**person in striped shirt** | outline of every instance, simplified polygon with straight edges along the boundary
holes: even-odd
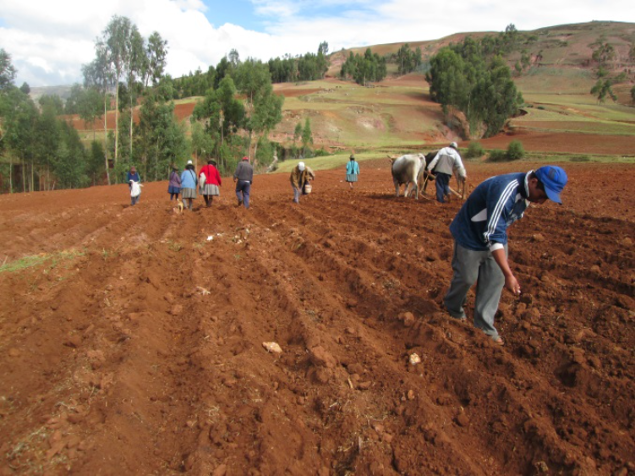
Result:
[[[450,226],[450,230],[455,241],[452,263],[453,277],[448,291],[444,298],[444,305],[451,316],[460,320],[466,320],[464,306],[467,294],[473,284],[477,282],[474,310],[474,325],[483,331],[499,344],[503,342],[494,325],[494,317],[497,310],[503,288],[508,288],[514,295],[520,295],[520,286],[508,263],[507,228],[515,221],[521,218],[530,203],[542,204],[549,199],[561,205],[560,195],[567,181],[566,172],[560,167],[548,165],[526,173],[514,173],[492,177],[479,184],[460,209]]]

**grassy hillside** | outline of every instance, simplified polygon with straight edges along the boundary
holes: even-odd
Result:
[[[580,141],[577,134],[583,134],[585,140],[616,142],[616,136],[625,142],[617,147],[607,148],[607,154],[617,150],[624,155],[631,155],[635,147],[635,109],[631,106],[630,91],[635,81],[635,65],[628,57],[630,46],[635,40],[635,24],[615,22],[593,22],[583,24],[555,26],[528,32],[520,32],[520,48],[508,58],[511,68],[517,62],[523,49],[531,55],[531,65],[514,79],[526,102],[525,114],[510,121],[507,136],[484,142],[503,146],[521,132],[527,148],[543,152],[555,148],[554,152],[573,150]],[[363,152],[390,148],[400,150],[430,150],[440,144],[461,139],[445,122],[439,105],[430,101],[428,85],[422,72],[399,77],[391,73],[386,80],[365,88],[352,82],[337,79],[342,62],[351,52],[363,54],[367,46],[331,53],[331,66],[324,80],[311,82],[276,84],[274,90],[285,97],[283,120],[271,134],[272,140],[291,145],[296,124],[310,118],[315,145],[346,155],[347,151]],[[619,101],[600,104],[589,92],[596,80],[594,70],[596,66],[592,60],[593,42],[609,42],[614,48],[617,56],[609,65],[612,76],[624,71],[628,79],[613,87]],[[458,33],[438,40],[409,43],[411,47],[421,47],[424,63],[442,47],[461,41],[467,36],[480,37],[499,33]],[[178,101],[177,112],[179,118],[187,119],[197,98]],[[385,56],[396,53],[403,43],[370,46],[371,50]],[[558,141],[531,141],[536,134],[560,134]],[[93,139],[92,131],[85,131],[84,138]]]

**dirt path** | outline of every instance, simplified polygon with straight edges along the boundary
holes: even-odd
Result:
[[[363,162],[358,189],[348,192],[343,170],[318,172],[313,193],[294,206],[287,176],[256,176],[251,211],[235,207],[229,182],[214,206],[181,216],[173,215],[164,183],[145,185],[139,206],[127,207],[125,186],[0,197],[0,263],[41,254],[44,263],[0,276],[0,474],[426,474],[629,474],[635,471],[634,355],[635,215],[630,179],[635,169],[628,165],[569,164],[564,206],[533,207],[511,230],[510,258],[525,293],[520,301],[504,294],[497,323],[507,345],[498,348],[470,325],[449,320],[439,307],[451,275],[452,241],[447,228],[461,203],[438,206],[432,201],[394,198],[387,161]],[[517,170],[518,165],[467,164],[471,184],[497,173]],[[283,354],[266,353],[262,342],[279,342]],[[423,359],[417,366],[408,362],[413,352]]]

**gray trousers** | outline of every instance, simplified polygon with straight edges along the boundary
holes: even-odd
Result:
[[[296,203],[300,203],[301,189],[296,187],[293,185],[292,185],[294,193],[294,197],[293,201]]]
[[[477,282],[474,312],[474,325],[492,337],[498,336],[498,332],[494,326],[494,319],[505,283],[505,278],[499,266],[494,259],[490,251],[475,251],[464,248],[455,242],[454,251],[452,262],[453,276],[450,287],[444,298],[444,305],[452,317],[459,319],[465,319],[464,305],[466,300],[467,293],[474,283]],[[508,249],[505,244],[505,254],[507,257]]]

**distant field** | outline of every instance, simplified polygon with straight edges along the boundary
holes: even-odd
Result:
[[[635,149],[635,111],[630,102],[631,81],[613,86],[620,102],[607,101],[601,105],[589,92],[596,80],[593,66],[589,64],[592,49],[589,45],[601,38],[614,44],[619,58],[628,57],[628,38],[635,36],[635,24],[612,22],[594,22],[585,24],[556,26],[529,32],[534,39],[523,46],[532,56],[532,66],[514,79],[525,100],[527,114],[511,120],[508,129],[513,135],[501,135],[483,142],[492,148],[506,146],[512,139],[521,140],[526,150],[562,152],[592,150],[594,154],[630,155]],[[449,125],[439,105],[430,101],[428,84],[423,73],[412,73],[401,77],[394,75],[394,64],[389,69],[390,74],[383,82],[363,87],[352,82],[336,79],[343,60],[351,52],[363,54],[367,46],[331,54],[331,66],[324,80],[274,85],[274,92],[284,96],[283,121],[269,134],[272,140],[288,145],[292,143],[295,126],[310,118],[315,148],[369,151],[388,148],[414,150],[425,150],[453,141],[468,144]],[[425,61],[440,48],[469,36],[480,37],[486,33],[462,33],[434,41],[410,42],[411,48],[420,47]],[[96,134],[77,117],[69,117],[86,143],[94,138],[103,140],[103,122],[98,120]],[[182,120],[190,118],[198,97],[175,101],[175,115]],[[384,56],[396,53],[403,43],[371,46],[372,51]],[[114,128],[114,114],[111,110],[108,115],[108,129]],[[511,66],[520,57],[518,52],[509,58]],[[543,59],[536,59],[539,51]]]

